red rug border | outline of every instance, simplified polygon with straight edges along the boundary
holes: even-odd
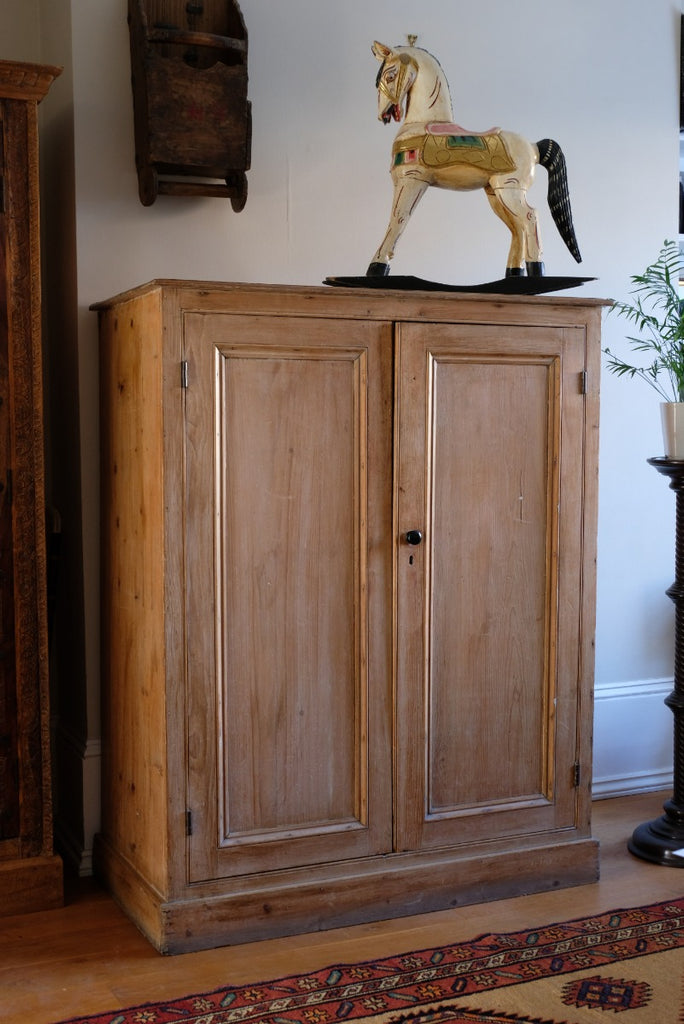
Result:
[[[271,988],[299,978],[362,968],[382,969],[383,965],[390,965],[403,958],[411,956],[423,957],[446,949],[463,946],[474,946],[487,940],[510,939],[554,928],[576,930],[583,924],[590,921],[608,921],[614,916],[638,911],[653,913],[675,905],[684,914],[684,896],[652,903],[611,909],[546,924],[508,931],[492,932],[482,932],[472,938],[398,953],[383,957],[342,963],[338,962],[308,971],[292,973],[261,981],[248,982],[235,985],[227,984],[208,991],[187,994],[167,1000],[158,999],[117,1009],[61,1019],[52,1024],[116,1024],[121,1015],[150,1009],[178,1013],[174,1003],[212,997],[222,993],[238,992],[245,989],[267,986]],[[398,1008],[396,1020],[409,1020],[420,1015],[419,1009],[413,1013],[408,1009],[402,1012]],[[635,959],[652,951],[642,953],[636,952],[620,960]],[[573,968],[561,973],[569,973],[582,968]],[[548,1024],[543,1021],[534,1021],[529,1024]],[[463,1010],[467,1013],[466,1006],[459,1006]]]

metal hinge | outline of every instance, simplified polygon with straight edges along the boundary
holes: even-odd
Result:
[[[573,766],[573,782],[574,788],[578,788],[580,786],[581,778],[581,766],[579,761],[576,761]]]
[[[180,365],[181,365],[181,389],[188,389],[188,365],[187,361],[183,360]]]
[[[580,392],[583,396],[587,394],[588,386],[588,375],[586,370],[582,370],[580,374]]]
[[[186,836],[188,837],[192,836],[193,832],[192,817],[192,811],[188,809],[186,812]]]

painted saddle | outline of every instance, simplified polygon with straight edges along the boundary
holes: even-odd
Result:
[[[450,122],[440,122],[427,125],[425,134],[403,138],[395,141],[393,148],[393,166],[421,161],[427,167],[445,167],[458,164],[469,164],[492,173],[506,173],[516,168],[499,129],[494,127],[483,133],[474,133]]]

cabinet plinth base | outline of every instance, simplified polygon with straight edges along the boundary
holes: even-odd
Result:
[[[61,858],[57,855],[4,861],[0,861],[0,917],[46,910],[55,909],[63,905],[63,870]]]
[[[152,944],[163,954],[177,954],[212,948],[432,912],[595,882],[599,876],[599,843],[592,838],[486,854],[445,852],[389,855],[367,861],[306,870],[306,879],[299,873],[284,872],[280,878],[267,875],[238,880],[231,891],[224,880],[219,891],[215,882],[191,886],[179,899],[164,899],[100,834],[95,841],[95,871],[123,909]]]

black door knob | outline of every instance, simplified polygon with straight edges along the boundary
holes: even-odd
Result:
[[[419,545],[422,541],[423,536],[421,530],[409,530],[406,534],[406,542],[410,545],[414,546]]]

